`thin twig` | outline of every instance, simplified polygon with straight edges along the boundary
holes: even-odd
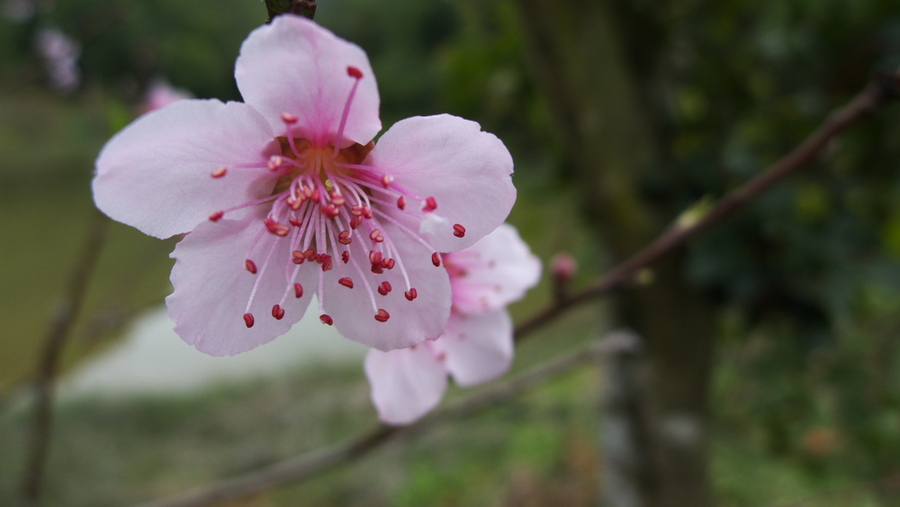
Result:
[[[498,383],[446,405],[410,426],[395,427],[381,424],[343,443],[279,462],[252,473],[195,490],[171,498],[143,504],[138,507],[200,507],[252,496],[284,484],[301,482],[330,469],[365,455],[391,440],[420,434],[449,421],[469,415],[519,396],[549,379],[590,361],[608,351],[610,344],[605,341],[593,343],[565,356],[543,363],[512,379]]]
[[[22,498],[26,504],[36,504],[40,495],[51,438],[55,383],[62,351],[71,334],[75,322],[83,307],[89,282],[96,267],[100,251],[104,244],[110,220],[106,216],[95,210],[82,254],[75,266],[66,294],[57,311],[44,341],[44,347],[37,366],[34,381],[35,399],[34,418],[30,439],[29,452],[22,484]]]
[[[563,313],[581,304],[633,283],[637,273],[665,255],[679,247],[701,232],[723,221],[755,198],[786,178],[811,164],[835,137],[887,103],[900,97],[900,71],[889,74],[879,75],[862,91],[844,107],[834,113],[801,144],[773,165],[742,186],[732,191],[719,201],[705,214],[690,223],[675,223],[647,246],[618,265],[597,282],[577,293],[561,299],[517,326],[515,336],[519,339],[553,320]]]

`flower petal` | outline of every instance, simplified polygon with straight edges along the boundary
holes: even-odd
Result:
[[[513,326],[508,312],[504,309],[478,315],[452,314],[445,333],[436,343],[446,355],[446,367],[459,385],[467,387],[488,381],[501,375],[509,369],[513,356]]]
[[[361,242],[355,240],[350,246],[352,262],[345,264],[335,259],[335,269],[325,273],[322,302],[325,310],[334,320],[334,324],[345,337],[383,351],[409,347],[423,341],[437,338],[442,332],[449,316],[451,299],[449,278],[445,269],[432,265],[431,252],[389,224],[383,227],[383,233],[400,251],[401,269],[400,262],[392,269],[377,275],[371,274],[367,251],[360,246]],[[406,271],[412,288],[417,290],[418,296],[412,301],[407,300],[404,294],[408,287],[402,273],[402,268]],[[376,292],[379,284],[384,281],[389,282],[393,289],[388,295],[384,296]],[[385,309],[391,317],[385,322],[378,322],[374,317],[378,309]],[[348,289],[337,281],[344,276],[354,279],[354,288]],[[363,281],[364,277],[369,283],[368,291]],[[355,269],[353,262],[358,262],[360,270]]]
[[[365,361],[365,370],[371,386],[371,397],[381,420],[389,424],[400,425],[412,423],[438,405],[446,389],[447,381],[446,369],[426,345],[410,348],[385,352],[371,349]]]
[[[365,163],[372,164],[374,170],[392,176],[397,186],[424,199],[434,197],[438,207],[433,212],[438,218],[427,220],[421,231],[429,240],[437,251],[450,252],[465,248],[493,230],[505,220],[516,198],[516,191],[512,183],[513,161],[508,151],[501,141],[492,134],[481,131],[479,124],[449,114],[426,117],[412,117],[396,123],[381,137]],[[410,205],[405,213],[391,211],[409,227],[419,231],[424,212],[417,206]],[[454,224],[460,224],[466,229],[462,238],[454,236]],[[442,231],[434,231],[443,223]]]
[[[271,191],[275,181],[259,170],[233,168],[242,164],[264,164],[274,144],[271,129],[261,116],[246,104],[231,102],[226,104],[215,100],[183,100],[143,116],[113,137],[101,151],[96,164],[97,174],[92,183],[95,202],[102,211],[114,219],[135,227],[147,234],[162,238],[189,231],[216,211],[247,202]],[[221,167],[229,168],[226,176],[217,179],[210,175]]]
[[[348,73],[348,67],[354,67],[363,73],[352,103],[344,133],[345,138],[364,145],[374,138],[381,127],[379,116],[379,96],[375,77],[365,53],[361,48],[338,37],[311,21],[297,16],[284,15],[278,17],[269,25],[262,26],[251,33],[242,46],[236,65],[235,76],[243,98],[269,121],[274,132],[284,132],[281,114],[286,112],[299,117],[298,128],[314,143],[329,142],[338,131],[344,109],[355,80]]]
[[[456,268],[462,274],[451,277],[453,304],[461,313],[483,313],[499,309],[523,297],[526,291],[538,283],[541,272],[541,264],[539,259],[534,255],[513,226],[507,224],[503,224],[494,231],[483,238],[470,248],[457,252],[445,254],[445,261]]]
[[[289,240],[265,233],[253,250],[251,258],[256,262],[259,271],[254,276],[244,268],[251,246],[262,228],[262,210],[243,220],[224,220],[203,223],[179,242],[172,255],[176,260],[171,276],[174,292],[166,300],[170,315],[176,324],[175,331],[189,344],[201,351],[214,356],[234,355],[254,348],[270,341],[288,331],[292,325],[301,319],[315,290],[316,281],[313,270],[301,270],[295,282],[302,284],[306,290],[300,299],[295,298],[292,290],[282,306],[285,312],[283,320],[276,320],[272,315],[272,307],[279,302],[288,287],[284,261],[290,258]],[[250,311],[256,319],[252,328],[247,328],[243,319],[248,301],[258,278],[259,281]],[[271,250],[271,260],[267,266],[265,260]]]

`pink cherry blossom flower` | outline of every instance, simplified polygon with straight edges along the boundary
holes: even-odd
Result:
[[[163,79],[155,79],[150,85],[147,90],[140,108],[140,113],[142,114],[162,108],[171,104],[179,100],[193,98],[191,93],[182,89],[173,87],[169,82]]]
[[[77,65],[77,61],[81,53],[80,43],[68,36],[57,28],[41,28],[36,35],[36,43],[37,49],[44,61],[50,82],[54,88],[63,93],[70,93],[75,91],[81,82],[81,71]]]
[[[236,80],[246,103],[184,99],[140,118],[109,141],[98,158],[93,188],[96,205],[111,217],[160,238],[189,232],[171,254],[176,260],[171,277],[175,291],[166,300],[178,333],[186,342],[211,355],[234,355],[280,336],[302,317],[315,294],[321,322],[336,326],[344,336],[382,350],[406,347],[441,334],[450,313],[450,283],[438,253],[466,248],[502,223],[515,200],[512,159],[502,142],[475,123],[452,116],[415,117],[398,122],[373,145],[371,141],[381,127],[377,85],[364,51],[308,20],[285,15],[249,34],[236,63]]]
[[[371,385],[371,397],[381,419],[390,424],[408,424],[420,418],[439,403],[446,389],[448,373],[460,386],[472,386],[495,378],[509,369],[513,355],[513,326],[506,306],[522,297],[540,279],[541,265],[512,226],[504,224],[468,249],[442,255],[452,286],[453,310],[443,334],[437,339],[408,348],[386,352],[370,350],[365,362],[365,369]]]

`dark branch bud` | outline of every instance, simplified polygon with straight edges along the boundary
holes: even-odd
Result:
[[[309,19],[314,19],[317,6],[316,0],[265,0],[268,15],[268,19],[267,23],[270,23],[276,16],[289,13],[305,17]]]

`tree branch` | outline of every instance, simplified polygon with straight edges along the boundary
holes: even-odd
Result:
[[[636,274],[660,258],[684,244],[690,239],[709,228],[723,221],[755,198],[786,178],[810,165],[835,137],[860,121],[887,103],[900,97],[900,70],[892,73],[877,75],[867,87],[842,108],[835,112],[815,131],[797,147],[777,162],[742,186],[732,191],[699,217],[688,217],[689,220],[677,221],[647,246],[615,267],[597,282],[579,292],[558,301],[516,327],[516,338],[520,339],[576,306],[636,282]]]
[[[390,426],[379,424],[368,431],[343,443],[279,462],[252,473],[195,490],[171,498],[142,504],[138,507],[196,507],[216,504],[257,494],[284,484],[301,482],[337,466],[366,455],[389,441],[402,437],[410,437],[427,431],[452,420],[460,418],[509,400],[522,394],[551,378],[597,358],[618,343],[604,341],[593,343],[574,352],[539,365],[514,378],[491,386],[448,404],[409,426]]]
[[[317,7],[317,0],[265,0],[268,16],[267,23],[271,23],[274,18],[280,15],[289,13],[305,17],[312,20],[315,15]]]
[[[34,388],[36,396],[29,452],[22,484],[22,498],[28,504],[36,504],[40,495],[51,436],[55,383],[62,351],[71,334],[73,326],[84,304],[88,286],[105,240],[110,219],[95,209],[87,238],[87,242],[76,265],[65,296],[58,309],[44,342],[44,347],[37,366],[34,381]]]

